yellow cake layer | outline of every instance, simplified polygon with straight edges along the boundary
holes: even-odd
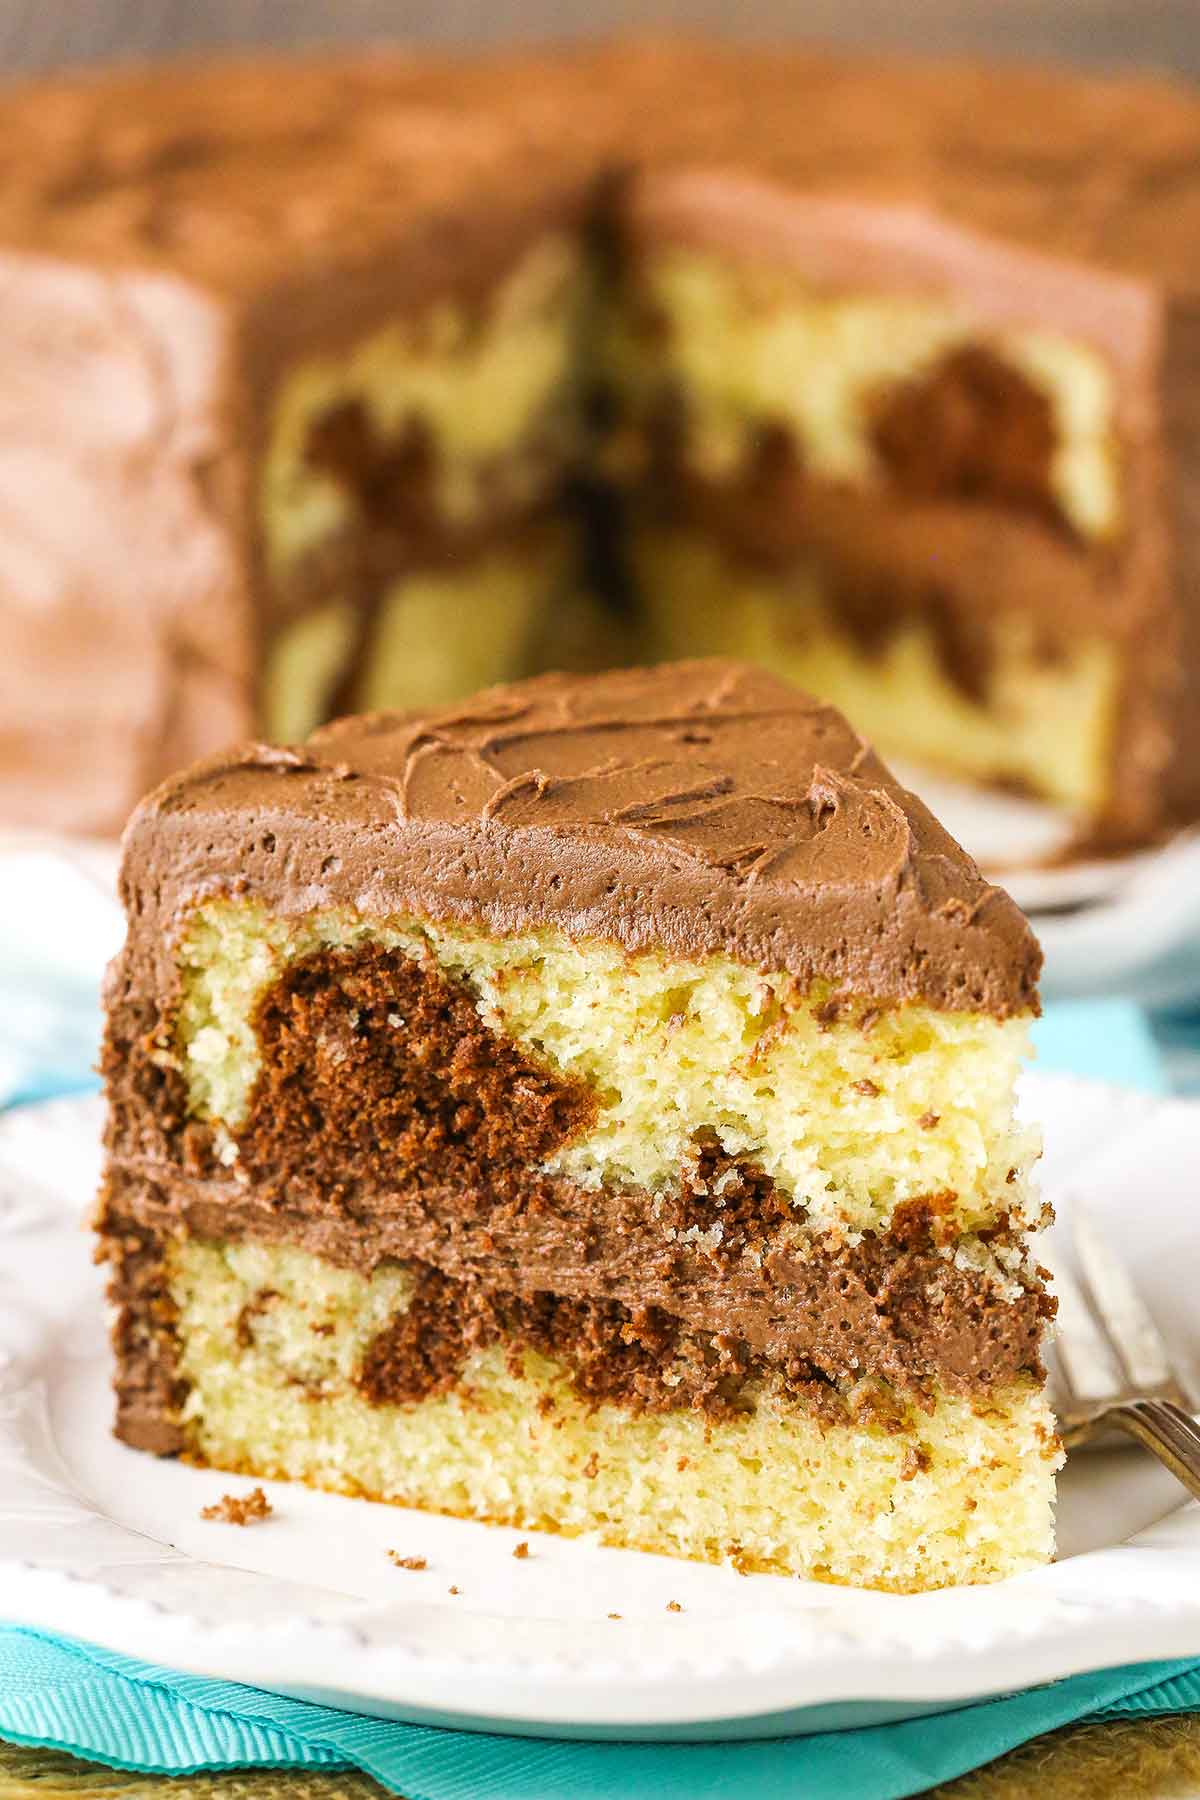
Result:
[[[1014,1084],[1028,1046],[1027,1022],[908,1004],[885,1008],[865,1031],[859,1024],[870,998],[848,1004],[842,1021],[831,1024],[816,1016],[828,991],[799,993],[792,977],[755,970],[722,955],[691,962],[590,940],[576,942],[549,928],[512,937],[491,936],[478,929],[409,918],[370,919],[346,908],[283,919],[251,901],[217,900],[195,908],[178,947],[182,993],[176,1024],[176,1051],[193,1113],[235,1132],[244,1122],[259,1065],[255,1004],[291,961],[320,949],[380,943],[415,959],[427,958],[474,989],[481,1018],[564,1076],[586,1080],[597,1098],[597,1121],[544,1166],[584,1184],[675,1192],[698,1133],[714,1131],[729,1154],[757,1162],[814,1225],[860,1230],[885,1227],[899,1205],[925,1195],[947,1195],[946,1218],[962,1231],[1034,1210],[1025,1178],[1038,1150],[1036,1138],[1013,1123]]]
[[[517,678],[527,672],[543,618],[570,582],[570,545],[564,529],[531,541],[530,548],[493,551],[461,571],[415,572],[392,583],[383,598],[362,682],[354,698],[353,710],[408,709],[440,705],[478,689]]]
[[[1051,1557],[1054,1475],[1061,1457],[1044,1397],[1032,1383],[1016,1383],[978,1408],[946,1395],[895,1432],[868,1421],[823,1426],[803,1405],[764,1388],[746,1415],[713,1424],[694,1411],[647,1415],[579,1401],[560,1367],[533,1352],[512,1359],[500,1347],[472,1355],[453,1391],[405,1406],[370,1404],[353,1384],[366,1347],[389,1318],[409,1304],[410,1283],[402,1268],[382,1266],[369,1280],[289,1247],[176,1240],[168,1249],[168,1287],[178,1310],[179,1372],[190,1386],[182,1416],[190,1451],[199,1460],[252,1475],[296,1479],[343,1492],[529,1528],[597,1534],[606,1542],[696,1559],[903,1591],[1002,1579]]]
[[[277,628],[264,654],[259,703],[264,733],[268,739],[284,743],[297,743],[330,717],[335,697],[355,655],[361,625],[360,608],[350,599],[331,599]]]
[[[1033,326],[986,330],[973,315],[936,296],[822,292],[783,270],[723,262],[698,250],[665,247],[642,258],[638,277],[644,305],[656,316],[656,330],[647,338],[629,307],[614,306],[602,354],[609,378],[633,415],[669,381],[682,395],[686,407],[688,460],[702,475],[718,480],[740,469],[765,421],[791,428],[807,470],[835,481],[870,487],[881,475],[870,434],[870,409],[882,390],[926,374],[943,356],[966,346],[984,346],[1023,377],[1050,402],[1058,442],[1051,469],[1051,490],[1065,517],[1084,538],[1105,539],[1119,531],[1122,513],[1120,456],[1115,425],[1115,389],[1110,367],[1092,346]]]
[[[264,731],[271,740],[297,742],[329,718],[355,656],[360,630],[369,634],[360,674],[351,695],[350,710],[417,709],[439,705],[478,688],[508,681],[526,672],[542,633],[545,616],[556,608],[570,581],[570,542],[565,528],[531,532],[521,543],[490,550],[451,568],[416,568],[387,584],[374,614],[367,620],[354,603],[335,598],[277,627],[266,654],[261,695]]]
[[[992,656],[982,705],[948,677],[932,630],[918,619],[899,621],[882,644],[867,651],[840,623],[824,592],[820,571],[802,559],[781,575],[737,564],[694,530],[639,528],[631,551],[646,614],[647,660],[668,660],[683,655],[736,657],[767,664],[776,674],[831,701],[885,754],[913,757],[967,778],[1017,783],[1084,816],[1100,806],[1109,788],[1120,669],[1112,642],[1083,638],[1051,663],[1036,652],[1037,622],[1012,613],[991,622]]]
[[[522,459],[521,450],[564,430],[576,369],[575,340],[581,299],[583,248],[556,234],[533,247],[480,311],[444,300],[425,311],[375,330],[343,353],[304,360],[290,371],[275,397],[260,478],[260,510],[269,567],[276,577],[354,522],[355,499],[332,475],[313,465],[306,452],[315,425],[349,403],[361,405],[380,444],[397,441],[414,420],[427,430],[435,455],[433,494],[445,522],[464,526],[502,506],[510,513],[520,511],[545,488],[544,458]]]

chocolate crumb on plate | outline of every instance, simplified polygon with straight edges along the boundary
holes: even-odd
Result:
[[[396,1567],[412,1571],[425,1571],[428,1566],[427,1559],[422,1556],[401,1556],[395,1549],[389,1549],[386,1553],[389,1559]]]
[[[202,1509],[200,1516],[203,1520],[226,1523],[242,1527],[269,1518],[273,1512],[272,1505],[259,1485],[244,1495],[225,1494],[217,1502]]]

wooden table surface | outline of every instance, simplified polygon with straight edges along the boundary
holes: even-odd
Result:
[[[1134,1723],[1123,1721],[1071,1728],[1032,1743],[984,1769],[931,1791],[925,1800],[1196,1800],[1200,1795],[1200,1717]],[[385,1791],[363,1776],[350,1774],[232,1773],[171,1779],[119,1774],[55,1753],[14,1749],[0,1742],[0,1800],[379,1800]]]
[[[638,0],[452,0],[250,0],[0,0],[0,71],[19,72],[120,57],[264,44],[305,45],[385,39],[452,45],[597,34],[625,29],[688,28],[748,36],[815,36],[854,44],[943,53],[972,52],[1064,60],[1091,66],[1119,66],[1132,61],[1200,77],[1200,0]],[[1177,1800],[1200,1795],[1200,1718],[1073,1728],[1027,1746],[988,1768],[936,1791],[943,1800]],[[383,1791],[363,1776],[273,1773],[161,1779],[114,1773],[56,1754],[0,1745],[0,1800],[349,1800],[367,1800]]]

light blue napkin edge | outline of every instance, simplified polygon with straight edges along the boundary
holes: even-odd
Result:
[[[1090,999],[1052,1002],[1033,1026],[1034,1068],[1038,1073],[1061,1073],[1098,1080],[1159,1095],[1168,1092],[1165,1066],[1145,1012],[1125,999]]]
[[[0,1736],[137,1771],[177,1774],[236,1767],[358,1768],[408,1800],[608,1800],[782,1800],[853,1796],[855,1800],[900,1800],[983,1764],[1035,1736],[1080,1719],[1200,1710],[1200,1663],[1168,1662],[1097,1672],[912,1722],[806,1738],[700,1745],[599,1744],[461,1733],[383,1721],[297,1701],[249,1687],[175,1673],[74,1640],[55,1638],[17,1626],[0,1626]]]

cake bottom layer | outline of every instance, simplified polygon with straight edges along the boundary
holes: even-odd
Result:
[[[819,567],[803,557],[777,570],[728,556],[696,528],[647,526],[635,531],[630,557],[646,615],[647,657],[728,656],[752,660],[835,704],[885,754],[910,756],[964,778],[1017,787],[1089,817],[1101,810],[1107,798],[1119,679],[1114,646],[1096,638],[1050,656],[1039,650],[1035,624],[1013,615],[971,621],[971,646],[957,645],[945,619],[938,626],[918,613],[889,615],[885,593],[874,602],[869,626],[847,624]],[[953,665],[970,661],[969,681]]]
[[[399,1404],[380,1399],[379,1347],[413,1303],[414,1279],[402,1264],[384,1265],[369,1278],[288,1247],[180,1239],[165,1247],[164,1296],[174,1317],[176,1389],[184,1451],[197,1461],[254,1475],[295,1479],[342,1492],[525,1528],[596,1534],[605,1542],[694,1559],[901,1591],[997,1580],[1051,1556],[1054,1473],[1061,1459],[1050,1414],[1037,1384],[1019,1379],[975,1403],[941,1394],[927,1412],[881,1402],[878,1383],[827,1392],[832,1407],[804,1388],[764,1380],[743,1391],[724,1413],[613,1401],[579,1379],[579,1369],[519,1341],[486,1343],[455,1362],[449,1379],[437,1379],[440,1327],[461,1342],[461,1319],[429,1317],[405,1356],[422,1359],[424,1395]]]
[[[371,602],[334,594],[278,627],[267,653],[261,696],[263,730],[274,741],[297,742],[337,711],[407,710],[444,704],[485,686],[513,679],[546,662],[541,642],[572,584],[574,547],[568,526],[527,527],[514,536],[456,560],[410,569],[385,582]]]

